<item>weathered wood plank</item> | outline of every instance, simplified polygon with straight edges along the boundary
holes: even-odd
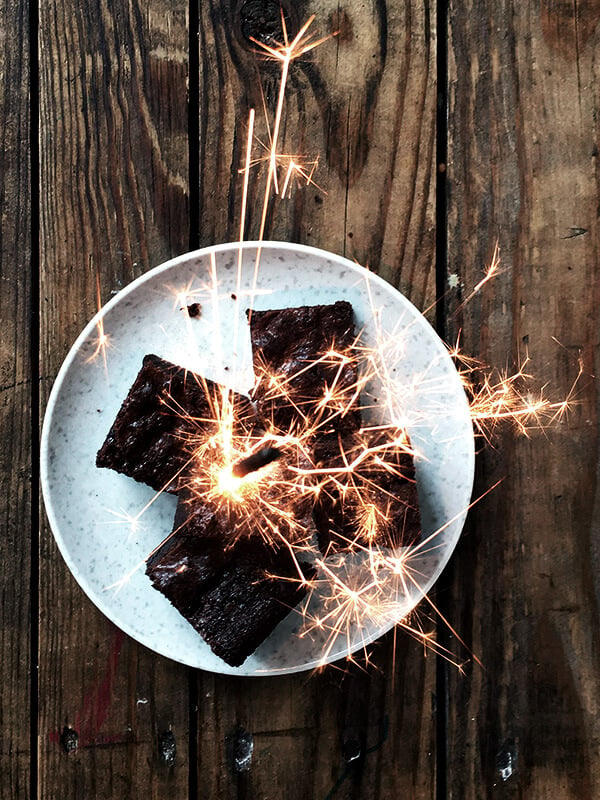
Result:
[[[241,797],[264,798],[272,796],[299,799],[338,797],[365,800],[401,796],[404,792],[415,798],[434,797],[435,751],[433,720],[435,659],[425,659],[422,647],[403,634],[398,637],[394,659],[394,638],[392,633],[374,647],[373,663],[367,670],[357,665],[337,665],[317,674],[238,680],[203,674],[200,681],[199,796],[230,799]]]
[[[320,161],[314,179],[323,191],[311,186],[296,192],[292,200],[273,200],[264,237],[296,241],[328,249],[366,264],[400,288],[422,309],[435,299],[435,121],[436,99],[434,3],[346,3],[342,12],[333,0],[307,0],[299,4],[283,3],[294,31],[314,13],[314,36],[339,35],[292,64],[288,86],[282,150]],[[238,171],[243,165],[249,107],[257,110],[257,136],[269,141],[262,114],[263,96],[272,122],[279,86],[279,67],[256,53],[256,47],[246,36],[264,36],[265,18],[274,18],[273,27],[277,31],[278,3],[264,3],[257,17],[237,15],[230,4],[213,0],[200,7],[200,234],[202,244],[238,239],[242,184]],[[262,200],[259,176],[253,175],[245,238],[258,237]],[[242,8],[260,4],[237,4]]]
[[[4,677],[0,701],[0,798],[9,798],[28,796],[30,775],[30,658],[31,509],[31,431],[32,393],[30,357],[31,335],[30,324],[31,290],[30,262],[31,256],[31,219],[28,92],[29,68],[28,4],[8,1],[0,3],[0,15],[4,23],[0,32],[0,138],[2,145],[0,156],[0,209],[0,319],[3,325],[0,340],[0,452],[0,479],[3,489],[0,501],[0,587],[1,594],[0,653]]]
[[[342,11],[337,2],[282,3],[293,31],[315,12],[314,33],[322,36],[339,30],[339,35],[292,65],[283,128],[283,150],[321,159],[314,178],[327,194],[312,186],[295,191],[292,200],[272,201],[264,238],[291,240],[326,248],[366,263],[403,290],[419,307],[428,307],[435,297],[434,159],[435,155],[435,33],[430,23],[436,12],[432,3],[346,2]],[[435,789],[434,659],[424,659],[422,648],[401,636],[394,658],[392,636],[376,648],[375,665],[364,672],[341,665],[342,671],[330,667],[324,674],[245,680],[199,675],[199,797],[307,798],[311,797],[386,798],[395,796],[434,797]],[[202,244],[238,239],[242,184],[238,171],[243,165],[248,109],[257,109],[257,134],[266,142],[268,133],[260,117],[264,95],[269,114],[274,114],[278,88],[278,67],[253,53],[245,34],[260,38],[268,29],[278,30],[278,3],[237,3],[238,18],[232,4],[213,0],[200,4],[200,239]],[[245,238],[258,237],[262,204],[260,175],[252,174]],[[250,738],[255,748],[247,770],[235,771],[235,743],[242,753]],[[251,7],[258,8],[256,25]]]
[[[150,266],[187,249],[189,239],[187,173],[187,4],[181,3],[124,4],[101,0],[92,3],[50,2],[40,7],[41,265],[41,372],[44,398],[64,356],[81,328],[96,310],[96,280],[99,276],[103,301]],[[63,564],[49,531],[44,527],[41,543],[40,594],[40,760],[39,797],[188,797],[188,670],[151,654],[116,630],[87,600]],[[171,764],[173,740],[177,753]]]
[[[577,391],[578,404],[561,424],[525,439],[504,431],[495,451],[489,450],[479,459],[479,492],[501,477],[505,482],[474,511],[455,563],[451,618],[485,664],[484,671],[474,667],[464,678],[453,674],[450,687],[449,796],[459,798],[491,797],[590,798],[600,794],[598,675],[600,671],[597,486],[597,391],[599,299],[598,288],[597,66],[599,9],[597,3],[552,3],[530,4],[453,2],[451,9],[450,148],[448,175],[450,190],[449,271],[461,281],[463,297],[478,281],[498,238],[504,272],[456,316],[451,325],[454,332],[462,326],[464,349],[498,368],[529,354],[531,372],[561,398],[568,394],[581,362],[584,372]],[[460,289],[450,289],[449,309],[456,308]]]

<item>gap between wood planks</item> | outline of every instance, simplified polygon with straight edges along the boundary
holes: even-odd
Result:
[[[448,5],[442,0],[438,0],[436,8],[436,76],[437,100],[436,123],[436,305],[436,327],[439,336],[446,341],[447,328],[446,305],[444,300],[446,283],[448,242],[447,237],[447,184],[448,124]],[[448,672],[449,662],[438,653],[436,662],[436,800],[445,800],[447,795]],[[448,573],[447,568],[442,575],[436,601],[442,615],[447,619],[449,599],[447,583],[442,583]],[[447,629],[442,621],[438,619],[437,638],[443,649],[450,645]]]
[[[30,245],[31,257],[30,336],[31,416],[31,535],[30,608],[31,617],[30,630],[30,752],[29,792],[31,800],[37,800],[39,761],[38,755],[39,637],[39,585],[40,501],[39,497],[40,477],[40,368],[39,360],[40,346],[40,319],[39,226],[40,211],[39,192],[40,168],[39,111],[38,3],[30,0],[28,8],[28,41],[23,48],[28,50],[29,64],[29,124],[31,241]]]
[[[198,3],[191,0],[189,4],[189,48],[188,57],[189,61],[188,92],[188,131],[189,207],[190,211],[189,246],[190,250],[197,250],[200,245],[200,155],[199,151],[200,131],[200,29],[200,19]],[[199,704],[199,689],[197,671],[190,667],[188,672],[189,722],[188,745],[188,788],[190,800],[197,798],[199,786],[198,778],[199,744],[198,714]]]

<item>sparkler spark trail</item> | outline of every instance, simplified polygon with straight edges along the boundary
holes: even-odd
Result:
[[[499,269],[501,261],[500,256],[499,244],[497,240],[490,265],[484,272],[484,276],[476,285],[471,292],[461,304],[456,309],[454,313],[456,314],[466,306],[472,299],[489,281],[501,274],[505,271]]]
[[[103,316],[101,315],[97,324],[97,335],[95,348],[90,356],[86,359],[86,363],[91,363],[95,361],[100,357],[102,358],[105,373],[108,379],[107,349],[111,346],[110,336],[105,333]],[[99,274],[96,274],[96,284],[97,306],[99,312],[101,312],[102,306]]]
[[[279,150],[279,143],[284,104],[290,67],[291,63],[314,49],[332,37],[328,36],[314,39],[308,31],[316,16],[311,16],[301,28],[293,39],[289,40],[285,19],[282,12],[281,17],[284,42],[274,45],[269,45],[252,38],[253,43],[267,56],[279,62],[281,66],[279,91],[272,129],[269,133],[270,143],[268,151],[268,162],[267,181],[264,193],[258,240],[262,242],[266,225],[268,207],[272,186],[275,193],[284,196],[287,192],[291,177],[295,174],[305,179],[307,183],[312,183],[312,176],[317,162],[305,162],[299,157],[282,155]],[[278,175],[278,166],[282,163],[287,163],[284,187],[280,193]]]
[[[535,389],[535,377],[525,370],[530,360],[527,356],[518,368],[512,373],[495,369],[486,368],[483,364],[461,352],[457,343],[449,352],[458,364],[459,373],[469,400],[471,417],[477,432],[489,443],[496,428],[503,422],[511,423],[516,430],[525,436],[529,436],[531,431],[538,431],[549,427],[562,420],[575,403],[576,388],[583,373],[583,367],[580,362],[578,372],[565,398],[553,400],[546,396],[546,387]]]

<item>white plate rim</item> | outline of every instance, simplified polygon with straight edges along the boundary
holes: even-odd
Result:
[[[52,532],[62,557],[72,575],[94,605],[114,624],[135,640],[154,652],[180,663],[220,674],[238,675],[247,677],[290,674],[322,667],[322,662],[318,660],[293,666],[247,671],[243,667],[233,668],[223,662],[222,668],[192,664],[169,653],[162,652],[159,648],[141,638],[140,633],[122,619],[117,620],[71,557],[68,546],[60,530],[60,525],[52,504],[50,495],[48,469],[49,436],[52,418],[58,401],[61,387],[83,344],[97,328],[104,316],[142,286],[164,273],[194,260],[204,258],[212,253],[216,254],[231,251],[259,249],[298,252],[318,258],[331,260],[384,289],[389,294],[397,299],[407,309],[422,317],[421,312],[395,287],[373,272],[343,256],[313,246],[273,240],[265,241],[226,242],[183,253],[156,266],[136,278],[103,305],[85,326],[71,347],[56,376],[45,408],[40,447],[40,477],[45,509]],[[466,507],[459,521],[453,543],[447,550],[437,574],[423,585],[418,602],[428,593],[451,557],[461,533],[468,510]],[[473,435],[472,444],[467,451],[468,461],[464,466],[468,484],[473,487],[475,466],[475,444]],[[441,357],[450,358],[447,348],[433,328],[429,326],[430,332]],[[395,625],[391,624],[364,638],[364,646],[370,645]],[[336,651],[326,662],[331,663],[345,657],[348,653]],[[468,410],[468,402],[465,395],[464,402]]]

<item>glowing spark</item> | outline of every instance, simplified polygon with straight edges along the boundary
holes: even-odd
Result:
[[[117,581],[105,587],[104,586],[104,591],[108,591],[113,590],[116,594],[124,588],[138,571],[145,568],[146,564],[146,558],[137,564],[128,572]]]
[[[141,511],[134,515],[124,510],[118,512],[111,509],[106,509],[108,513],[117,518],[111,524],[126,524],[129,528],[129,535],[132,536],[138,532],[140,525]]]
[[[107,350],[111,345],[111,341],[109,335],[105,333],[104,326],[104,319],[102,314],[97,323],[97,334],[95,347],[91,355],[86,359],[86,363],[92,363],[100,356],[103,362],[105,374],[108,380]],[[102,307],[99,275],[97,273],[96,279],[97,308],[100,313]]]
[[[246,150],[244,166],[242,170],[244,176],[243,181],[242,197],[239,234],[239,245],[237,266],[235,300],[236,306],[234,317],[233,348],[237,352],[239,332],[239,318],[238,307],[242,294],[241,290],[242,280],[243,252],[242,246],[244,239],[244,234],[246,222],[247,204],[249,182],[251,162],[252,144],[255,120],[255,110],[250,108],[248,123]]]
[[[241,245],[244,240],[244,232],[246,215],[249,180],[251,161],[252,146],[255,117],[255,109],[250,109],[249,114],[245,161],[242,171],[244,175],[242,195],[239,235],[240,247],[238,258],[238,289],[240,288],[242,261],[242,250]]]
[[[275,60],[279,60],[283,64],[287,64],[314,49],[337,34],[336,33],[320,38],[316,40],[312,39],[312,34],[306,35],[308,30],[314,21],[316,15],[312,14],[309,18],[301,27],[290,44],[288,37],[287,28],[283,14],[282,17],[282,28],[284,39],[284,43],[278,43],[275,47],[264,43],[251,37],[252,41]]]
[[[282,188],[280,193],[283,198],[289,190],[291,196],[291,183],[294,178],[299,182],[315,186],[319,191],[324,192],[313,179],[314,173],[318,166],[318,159],[308,162],[300,163],[296,156],[279,156],[280,160],[287,160],[288,164]]]
[[[534,376],[525,371],[530,359],[526,357],[521,365],[511,374],[506,371],[486,368],[477,360],[462,354],[457,343],[450,352],[459,365],[459,373],[470,403],[470,413],[477,431],[489,442],[494,429],[502,422],[510,422],[523,435],[528,436],[531,430],[540,430],[559,421],[574,405],[574,396],[576,387],[583,373],[582,364],[566,398],[559,400],[552,400],[546,396],[546,387],[534,389]]]
[[[271,144],[267,145],[256,136],[256,141],[266,155],[256,156],[250,161],[249,167],[253,168],[263,164],[272,164],[274,159],[277,167],[276,176],[281,170],[284,174],[283,183],[280,189],[274,190],[274,194],[278,194],[280,197],[291,196],[291,189],[294,182],[298,185],[313,186],[326,196],[326,191],[316,183],[313,176],[319,165],[318,157],[311,160],[301,155],[273,152],[272,138],[270,134]],[[239,173],[246,173],[246,168],[242,168]]]
[[[490,265],[484,272],[484,276],[476,285],[467,297],[456,309],[454,313],[458,313],[484,286],[486,284],[495,277],[505,271],[499,269],[501,263],[499,245],[498,241],[496,241]]]

